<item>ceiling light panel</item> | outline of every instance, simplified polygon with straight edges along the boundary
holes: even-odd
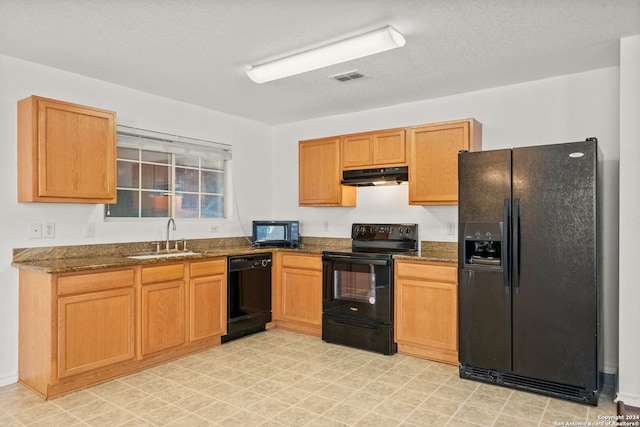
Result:
[[[313,49],[255,66],[247,71],[247,75],[256,83],[262,83],[318,69],[401,47],[406,43],[405,38],[390,25],[382,28],[363,34],[332,43]]]

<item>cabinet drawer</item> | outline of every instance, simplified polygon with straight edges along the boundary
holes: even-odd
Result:
[[[412,278],[421,279],[439,282],[457,283],[457,266],[452,266],[414,262],[406,262],[398,261],[396,264],[396,276],[406,278]]]
[[[320,270],[322,269],[322,259],[320,255],[317,256],[311,255],[283,254],[282,257],[282,267],[297,268]]]
[[[77,274],[65,276],[59,276],[57,279],[57,285],[58,295],[65,295],[77,293],[85,293],[124,287],[134,286],[135,282],[135,271],[132,267],[128,269],[116,270],[112,271],[93,273]]]
[[[226,270],[226,266],[227,262],[226,258],[221,258],[209,261],[195,262],[190,264],[190,277],[196,277],[211,276],[215,275],[224,274]]]
[[[175,280],[182,280],[184,277],[184,263],[163,265],[149,267],[144,267],[142,270],[142,284],[150,283],[154,283]]]

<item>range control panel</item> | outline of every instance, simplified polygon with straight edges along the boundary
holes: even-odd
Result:
[[[417,224],[352,224],[352,239],[359,241],[384,240],[417,240],[418,228]]]

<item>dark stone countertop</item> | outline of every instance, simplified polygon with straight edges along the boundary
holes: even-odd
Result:
[[[168,258],[135,259],[128,256],[153,253],[154,242],[125,243],[14,249],[12,267],[50,274],[58,274],[143,265],[149,265],[172,262],[197,261],[220,257],[269,252],[286,252],[321,255],[323,251],[348,248],[350,244],[350,239],[339,239],[311,238],[303,239],[303,246],[299,248],[260,248],[252,247],[246,238],[230,238],[226,239],[200,239],[187,241],[188,250],[196,253],[190,255]],[[455,243],[431,242],[422,242],[421,249],[417,255],[395,255],[393,259],[443,263],[457,263],[457,253],[451,250]]]
[[[457,253],[450,252],[446,251],[431,251],[429,252],[421,252],[416,255],[394,255],[393,259],[400,260],[412,260],[424,262],[441,263],[453,264],[457,264],[458,258]]]

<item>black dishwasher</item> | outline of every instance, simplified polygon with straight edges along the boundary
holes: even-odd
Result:
[[[228,321],[227,332],[221,339],[223,343],[247,335],[265,330],[266,323],[271,322],[272,318],[271,311],[271,275],[272,257],[271,253],[256,254],[228,257],[228,294],[227,317]]]

